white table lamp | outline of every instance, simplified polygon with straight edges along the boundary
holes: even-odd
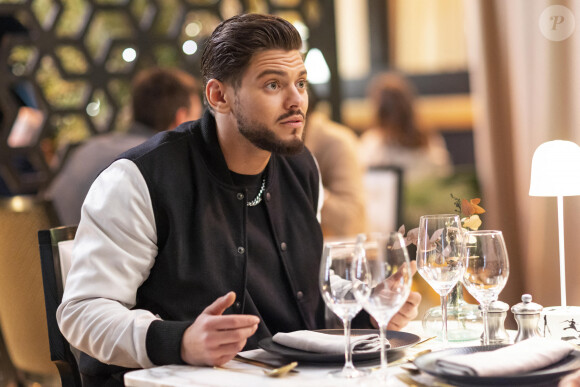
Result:
[[[536,196],[557,197],[558,213],[559,244],[561,288],[561,305],[566,307],[565,264],[564,235],[563,210],[563,196],[573,196],[580,195],[580,147],[575,143],[568,141],[556,140],[543,143],[536,150],[532,158],[531,177],[529,196]]]
[[[580,195],[580,146],[573,142],[558,140],[542,143],[536,150],[532,158],[531,177],[529,196],[557,197],[559,241],[561,299],[561,307],[550,307],[544,309],[544,333],[547,337],[551,336],[559,339],[580,342],[580,336],[570,336],[572,330],[565,332],[567,328],[575,327],[576,321],[580,316],[580,307],[566,307],[565,258],[564,237],[563,196],[575,196]]]

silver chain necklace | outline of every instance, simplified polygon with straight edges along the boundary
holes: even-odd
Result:
[[[252,207],[258,205],[262,200],[263,193],[265,189],[265,183],[266,181],[264,177],[259,191],[255,198],[252,201],[248,202],[247,201],[247,206],[250,207]]]

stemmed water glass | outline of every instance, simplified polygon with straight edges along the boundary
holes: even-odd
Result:
[[[412,280],[412,272],[407,249],[401,234],[396,232],[385,234],[372,234],[370,240],[366,242],[360,242],[360,236],[357,248],[360,253],[355,254],[356,263],[354,267],[353,284],[355,296],[360,300],[364,308],[377,322],[380,328],[381,346],[381,363],[380,376],[386,380],[387,374],[386,336],[388,323],[406,301],[410,292]]]
[[[448,214],[440,215],[426,215],[420,217],[419,232],[417,246],[417,268],[419,273],[440,296],[442,312],[442,333],[441,338],[443,345],[447,347],[447,296],[463,275],[464,263],[460,256],[463,230],[458,215]]]
[[[354,270],[353,266],[356,262],[355,255],[361,251],[357,247],[357,243],[351,242],[332,242],[324,245],[320,271],[320,279],[319,284],[322,297],[329,309],[339,317],[342,321],[344,326],[345,346],[345,363],[342,370],[330,372],[331,376],[347,378],[353,378],[365,375],[366,372],[355,368],[352,359],[352,351],[350,339],[351,321],[359,312],[362,308],[361,304],[356,298],[353,292],[353,282],[352,274]]]
[[[509,264],[507,251],[504,239],[501,231],[487,230],[482,230],[478,231],[469,231],[464,234],[464,241],[462,249],[462,258],[465,262],[465,270],[462,281],[465,287],[474,298],[480,303],[482,312],[483,324],[483,345],[489,345],[488,322],[487,318],[489,305],[498,298],[499,293],[503,290],[509,275]]]

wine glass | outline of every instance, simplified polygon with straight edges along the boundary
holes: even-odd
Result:
[[[364,244],[364,248],[358,247],[359,253],[355,254],[356,263],[353,267],[355,271],[353,284],[355,296],[359,299],[365,310],[377,321],[380,330],[381,344],[381,364],[380,373],[382,378],[387,379],[387,358],[385,345],[386,341],[387,325],[391,319],[406,301],[410,292],[412,280],[412,272],[408,252],[402,236],[398,231],[387,234],[372,234],[370,240]]]
[[[353,292],[353,283],[352,281],[353,265],[356,261],[354,256],[361,251],[357,249],[357,243],[351,242],[333,242],[331,243],[325,243],[321,263],[319,284],[322,297],[329,309],[339,317],[342,321],[344,326],[345,344],[345,363],[342,370],[334,371],[329,374],[333,376],[347,378],[354,378],[366,375],[367,372],[356,369],[352,361],[352,350],[350,340],[350,333],[351,321],[359,312],[362,308],[361,304],[356,298]]]
[[[458,215],[448,214],[420,216],[419,232],[417,246],[417,269],[421,275],[440,296],[442,312],[442,332],[441,339],[445,347],[448,343],[447,332],[447,296],[463,275],[464,263],[460,256],[463,230]]]
[[[462,249],[462,258],[465,262],[465,270],[462,281],[465,287],[474,298],[480,303],[482,312],[483,324],[483,345],[489,345],[488,324],[487,318],[489,305],[498,298],[499,293],[503,290],[509,275],[509,264],[507,251],[502,232],[493,230],[467,231],[464,236],[464,243]]]

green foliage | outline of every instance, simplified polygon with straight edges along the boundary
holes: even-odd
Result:
[[[404,190],[404,203],[403,220],[407,230],[418,227],[420,216],[426,214],[453,213],[456,209],[455,198],[466,198],[481,197],[475,171],[471,169],[462,169],[455,172],[452,176],[445,178],[437,178],[427,179],[414,183],[405,185]],[[450,200],[450,192],[453,192],[453,200]],[[459,202],[459,209],[462,207]]]

